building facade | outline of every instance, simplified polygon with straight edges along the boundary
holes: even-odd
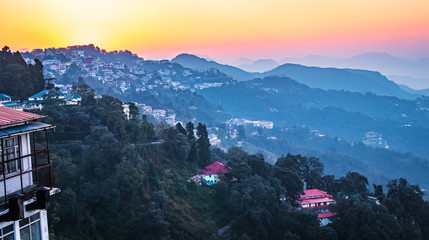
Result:
[[[207,166],[203,169],[201,169],[202,173],[203,174],[197,175],[196,175],[188,179],[188,183],[189,182],[193,181],[200,185],[204,184],[210,186],[215,184],[219,182],[221,177],[228,172],[227,168],[224,164],[217,161]]]
[[[49,202],[50,196],[60,191],[53,187],[53,174],[51,170],[49,152],[48,130],[53,129],[54,126],[36,121],[44,116],[38,115],[13,109],[0,105],[0,216],[0,239],[47,240],[49,237],[47,214],[46,210],[49,206]]]
[[[335,215],[336,213],[330,211],[329,206],[336,203],[332,196],[332,195],[327,194],[327,192],[316,189],[308,189],[303,191],[305,192],[300,195],[299,199],[296,201],[299,205],[299,209],[304,210],[310,210],[318,212],[318,218],[320,221],[322,226],[326,225],[330,222],[329,218]]]

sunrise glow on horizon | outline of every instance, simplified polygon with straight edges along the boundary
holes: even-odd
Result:
[[[429,51],[429,2],[423,0],[401,1],[368,1],[342,1],[338,0],[318,1],[313,0],[293,1],[271,0],[267,1],[223,0],[214,1],[196,0],[149,0],[145,1],[133,0],[113,1],[85,0],[43,0],[37,1],[15,0],[2,3],[4,12],[0,17],[1,43],[15,50],[26,48],[31,49],[38,48],[61,47],[91,43],[107,50],[128,49],[142,57],[165,56],[174,56],[183,52],[207,55],[216,58],[232,59],[242,57],[255,58],[281,58],[289,56],[303,56],[313,54],[336,56],[347,56],[372,51],[377,51],[400,55],[421,51]]]

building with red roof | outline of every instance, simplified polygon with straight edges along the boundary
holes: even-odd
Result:
[[[2,126],[10,125],[11,124],[15,124],[23,122],[32,121],[41,118],[46,117],[44,116],[43,116],[27,112],[20,111],[7,107],[6,107],[2,104],[0,104],[0,128],[4,128]]]
[[[224,174],[228,172],[224,164],[217,161],[207,166],[203,169],[201,170],[203,173],[203,175],[215,175]]]
[[[0,104],[0,230],[0,239],[38,239],[45,240],[49,239],[49,235],[47,217],[47,209],[49,205],[50,196],[58,192],[60,190],[53,187],[53,176],[50,165],[48,137],[48,130],[55,128],[52,125],[35,121],[46,116],[43,116],[13,109]]]
[[[310,210],[310,209],[315,211],[318,213],[318,217],[321,222],[321,225],[327,225],[329,222],[329,218],[337,214],[330,211],[329,206],[336,203],[332,196],[332,195],[327,194],[327,192],[317,189],[308,189],[303,191],[305,192],[300,195],[299,199],[295,202],[299,204],[301,210],[307,209]]]
[[[217,183],[219,180],[220,176],[228,172],[227,169],[224,164],[217,161],[207,166],[203,169],[201,169],[202,173],[202,174],[194,176],[188,179],[188,181],[193,181],[197,182],[200,186],[203,179],[205,184],[210,186]]]

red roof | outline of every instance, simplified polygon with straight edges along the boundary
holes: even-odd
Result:
[[[302,194],[301,193],[300,198],[306,199],[307,198],[313,198],[319,196],[323,196],[327,195],[327,192],[317,189],[306,189],[308,190],[304,190],[304,194]]]
[[[31,113],[21,111],[6,107],[2,105],[0,105],[0,126],[5,125],[22,122],[43,118],[44,116],[39,115]]]
[[[321,218],[328,218],[336,215],[338,213],[332,212],[328,212],[326,213],[319,213],[318,216],[319,220]]]
[[[206,175],[221,174],[227,173],[227,169],[226,169],[224,164],[217,161],[207,166],[203,169],[201,170],[205,176]]]
[[[296,201],[298,204],[303,205],[315,204],[324,203],[330,202],[335,203],[335,199],[332,199],[332,195],[327,194],[327,192],[317,189],[306,189],[308,190],[304,190],[304,194],[301,194],[299,200]],[[314,207],[310,207],[308,208],[321,207],[319,206],[312,206]],[[325,205],[323,205],[323,207],[328,207]]]

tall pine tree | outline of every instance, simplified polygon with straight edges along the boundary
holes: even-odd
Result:
[[[176,125],[176,129],[177,129],[179,133],[181,133],[186,136],[187,136],[187,134],[186,130],[185,130],[180,122],[179,121]]]
[[[190,121],[186,124],[186,128],[188,140],[195,140],[194,131],[194,124]]]
[[[192,164],[193,167],[195,167],[199,161],[199,157],[197,147],[196,141],[194,140],[193,139],[190,143],[191,147],[189,153],[187,157],[187,161]]]
[[[208,138],[208,133],[205,125],[200,122],[197,127],[197,134],[198,138],[197,142],[199,151],[199,165],[200,167],[204,167],[210,164],[211,163],[210,146],[210,142]]]

